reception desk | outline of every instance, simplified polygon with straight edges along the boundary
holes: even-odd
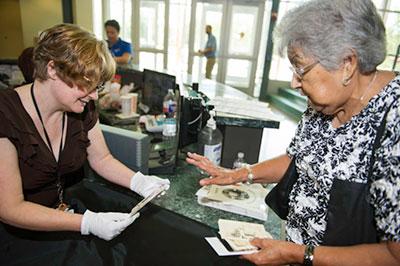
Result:
[[[268,217],[266,222],[259,220],[236,214],[200,205],[197,201],[195,194],[200,187],[199,180],[205,177],[193,166],[185,163],[186,151],[195,151],[195,145],[190,145],[183,148],[178,152],[176,169],[173,174],[157,174],[163,178],[168,178],[171,182],[170,190],[162,197],[154,200],[152,204],[143,210],[141,216],[146,217],[147,213],[152,213],[152,209],[163,210],[167,211],[164,218],[163,214],[160,219],[172,219],[172,221],[162,221],[170,226],[179,228],[183,223],[187,230],[198,230],[202,232],[195,241],[201,241],[202,248],[207,249],[210,255],[215,256],[214,252],[208,244],[203,245],[204,237],[208,234],[215,234],[218,230],[218,219],[226,219],[259,223],[263,224],[266,230],[270,232],[275,239],[282,239],[284,234],[282,231],[282,221],[272,211],[268,209]],[[246,99],[252,98],[242,92],[231,87],[209,80],[201,80],[199,86],[199,91],[203,93],[209,98],[220,97],[226,97]],[[241,128],[246,128],[262,130],[264,128],[279,128],[279,121],[271,120],[257,120],[237,117],[233,118],[229,116],[217,116],[217,121],[220,125]],[[141,128],[135,123],[124,123],[115,118],[112,112],[102,112],[101,115],[114,123],[114,126],[130,130],[136,130]],[[180,84],[181,94],[185,96],[189,95],[192,82],[189,75],[177,77],[177,83]],[[123,193],[128,193],[123,189],[115,188]],[[235,145],[226,142],[223,145]],[[255,161],[247,161],[253,163],[259,158],[255,158]],[[215,265],[213,264],[203,264],[206,265]]]
[[[266,230],[270,232],[275,239],[281,239],[281,221],[269,208],[267,222],[204,206],[198,204],[195,194],[200,187],[198,181],[204,177],[196,168],[187,164],[183,159],[185,155],[181,154],[175,174],[167,175],[160,175],[160,177],[169,178],[171,183],[170,188],[163,196],[154,200],[141,210],[140,218],[127,229],[135,232],[131,246],[134,251],[133,253],[128,252],[134,265],[163,265],[180,266],[189,265],[193,266],[220,265],[254,265],[235,256],[231,257],[219,257],[204,238],[218,235],[218,219],[229,219],[263,224]],[[96,178],[91,180],[85,180],[87,186],[94,186],[97,193],[102,195],[101,201],[109,201],[106,211],[121,211],[128,212],[141,198],[138,194]],[[93,206],[95,211],[105,211],[97,209]]]

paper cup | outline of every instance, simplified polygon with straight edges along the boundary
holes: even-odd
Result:
[[[124,95],[120,97],[121,103],[121,111],[123,115],[128,116],[132,114],[133,113],[132,106],[132,96],[128,95]]]
[[[128,93],[127,95],[131,96],[132,98],[131,102],[132,106],[132,111],[133,113],[137,113],[138,98],[138,94],[136,93]]]

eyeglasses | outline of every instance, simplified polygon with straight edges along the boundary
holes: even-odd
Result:
[[[97,84],[96,89],[98,93],[102,92],[105,88],[105,83],[102,83],[98,85]]]
[[[296,78],[297,78],[301,81],[302,81],[306,73],[307,73],[312,70],[313,67],[316,66],[319,62],[320,61],[316,61],[302,68],[298,68],[291,66],[289,67],[291,71],[292,71]]]
[[[97,92],[98,93],[99,93],[103,91],[105,87],[105,83],[103,82],[99,84],[89,92],[92,93],[95,89]],[[84,76],[83,77],[87,82],[91,82],[91,81],[88,77]]]

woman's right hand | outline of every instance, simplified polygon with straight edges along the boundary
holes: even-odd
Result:
[[[214,184],[221,185],[225,185],[234,184],[243,181],[240,177],[243,175],[242,171],[246,171],[245,169],[241,169],[233,170],[217,166],[214,164],[207,158],[198,154],[188,152],[187,155],[186,161],[191,164],[196,166],[210,175],[210,177],[200,180],[200,185],[204,186]]]
[[[89,210],[86,210],[82,218],[81,225],[81,234],[84,235],[92,234],[97,236],[107,241],[112,239],[118,235],[136,219],[139,217],[139,212],[134,215],[130,215],[129,213],[109,212],[102,213],[102,212],[97,213]]]

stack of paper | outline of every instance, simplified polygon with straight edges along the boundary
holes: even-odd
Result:
[[[259,184],[253,184],[249,185],[245,184],[238,184],[236,185],[222,186],[216,185],[212,185],[204,187],[197,191],[198,201],[199,204],[235,213],[251,217],[262,220],[267,220],[267,206],[264,201],[266,195],[269,192]]]
[[[220,112],[224,113],[231,114],[253,118],[264,120],[279,120],[279,117],[275,114],[271,110],[268,103],[262,102],[255,100],[249,100],[232,98],[220,97],[215,97],[206,104],[208,105],[212,105],[218,116]]]
[[[261,224],[252,223],[235,221],[231,220],[220,219],[218,220],[219,232],[221,238],[225,240],[229,244],[231,248],[235,251],[256,250],[257,248],[251,245],[250,241],[255,238],[268,238],[272,239],[272,236],[265,230],[263,225]]]

